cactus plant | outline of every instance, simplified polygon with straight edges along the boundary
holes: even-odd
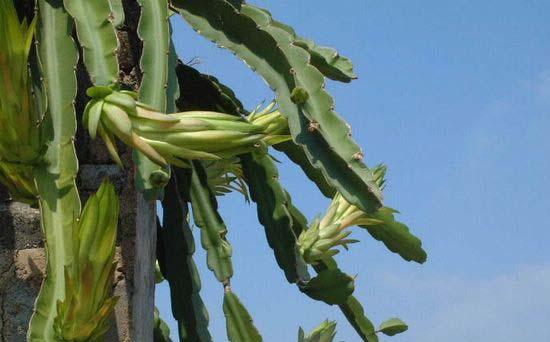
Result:
[[[6,47],[0,53],[0,181],[16,200],[39,206],[47,251],[47,275],[40,290],[28,330],[29,341],[100,341],[109,327],[109,319],[117,300],[110,294],[114,268],[116,225],[119,207],[113,186],[106,180],[81,210],[80,194],[75,181],[78,171],[75,136],[79,123],[92,140],[99,135],[115,163],[128,170],[128,161],[119,156],[120,141],[132,150],[136,189],[150,202],[160,199],[164,215],[151,230],[157,232],[158,281],[165,280],[170,286],[173,317],[178,321],[179,341],[212,341],[208,326],[208,313],[200,296],[201,280],[196,269],[191,219],[199,229],[201,244],[206,251],[206,263],[220,285],[228,339],[235,342],[263,340],[249,313],[230,282],[234,274],[230,234],[240,234],[228,227],[218,209],[217,197],[236,190],[253,202],[276,263],[288,281],[309,298],[338,306],[362,341],[378,341],[377,333],[392,335],[406,331],[407,324],[396,318],[383,322],[377,330],[352,292],[360,284],[337,265],[337,249],[359,241],[347,238],[356,224],[405,260],[423,263],[427,258],[419,239],[403,224],[395,220],[396,211],[383,204],[386,166],[366,167],[362,150],[352,138],[349,125],[335,112],[334,101],[324,86],[327,79],[349,83],[356,78],[351,61],[337,52],[298,35],[291,27],[274,19],[268,11],[240,0],[94,0],[24,0],[35,5],[37,10],[20,20],[12,0],[0,0],[0,45]],[[234,53],[269,83],[276,99],[264,108],[248,111],[233,91],[214,76],[202,74],[177,58],[169,17],[173,14],[182,18],[197,32]],[[281,183],[272,148],[284,152],[332,202],[324,216],[309,222],[292,201],[291,194]],[[300,329],[298,341],[333,341],[336,323],[325,321],[308,336]],[[151,338],[160,341],[171,341],[170,333],[156,309],[150,308]],[[120,37],[132,30],[139,42],[134,48],[136,58],[130,69],[119,53],[131,48],[120,43]],[[128,20],[131,6],[138,9],[139,21]],[[129,82],[124,76],[132,72],[137,82]],[[83,78],[75,75],[78,59]],[[83,108],[81,121],[76,108]]]

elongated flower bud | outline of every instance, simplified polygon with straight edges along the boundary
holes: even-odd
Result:
[[[195,111],[176,113],[166,115],[155,111],[137,100],[137,94],[129,91],[119,91],[111,87],[93,87],[88,90],[88,95],[93,98],[86,107],[83,121],[93,139],[98,133],[105,142],[114,160],[120,162],[114,140],[115,136],[126,144],[140,151],[154,162],[160,165],[172,164],[181,167],[188,167],[186,159],[218,160],[230,158],[240,154],[252,151],[260,147],[263,140],[270,136],[269,132],[265,132],[263,126],[253,124],[240,117],[216,112]]]
[[[119,201],[113,185],[109,181],[104,181],[97,192],[89,198],[83,210],[80,218],[75,224],[73,236],[73,263],[65,267],[65,287],[66,295],[64,299],[57,302],[57,315],[54,320],[54,329],[57,341],[100,341],[109,328],[109,319],[113,311],[118,298],[111,296],[113,278],[116,265],[114,259],[119,207]]]

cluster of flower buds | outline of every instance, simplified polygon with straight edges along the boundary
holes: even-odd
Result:
[[[25,19],[20,22],[12,1],[2,1],[0,5],[0,48],[0,174],[0,182],[6,186],[15,200],[32,203],[36,200],[36,191],[32,174],[32,168],[40,159],[44,151],[44,147],[40,125],[40,115],[36,109],[35,101],[32,94],[28,62],[29,54],[34,34],[35,19],[29,24]]]
[[[118,90],[114,87],[101,87],[90,87],[87,93],[92,98],[85,110],[83,121],[93,139],[98,133],[106,144],[109,151],[116,162],[121,163],[115,144],[115,136],[126,144],[141,152],[158,165],[172,164],[181,167],[188,167],[187,159],[216,160],[226,159],[258,149],[263,143],[271,144],[282,141],[280,137],[273,137],[270,133],[265,131],[265,126],[252,123],[241,117],[217,112],[193,111],[169,114],[160,113],[137,100],[137,92]]]
[[[336,193],[326,213],[322,219],[316,218],[308,229],[302,232],[299,237],[297,242],[299,250],[305,261],[310,264],[314,264],[325,258],[332,257],[340,252],[334,247],[341,246],[347,249],[349,244],[359,241],[347,238],[352,232],[345,229],[352,226],[363,226],[376,225],[384,223],[346,201],[340,193]],[[385,165],[379,165],[373,171],[376,183],[382,188],[385,182],[384,177],[386,170]]]
[[[56,335],[55,341],[103,341],[109,325],[118,297],[112,296],[112,282],[117,264],[115,260],[115,248],[120,204],[113,185],[109,180],[105,179],[96,193],[88,199],[80,217],[74,224],[72,245],[73,249],[73,262],[65,266],[65,299],[57,301],[56,308],[57,314],[53,322],[53,327]]]
[[[291,139],[287,120],[278,109],[274,109],[276,102],[272,102],[261,111],[257,110],[249,114],[246,119],[252,124],[263,127],[263,131],[268,135],[262,140],[269,145],[272,145],[286,141]]]

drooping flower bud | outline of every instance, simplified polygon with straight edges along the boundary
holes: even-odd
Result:
[[[272,138],[269,132],[264,131],[264,126],[254,124],[240,117],[216,112],[194,111],[175,113],[166,115],[155,111],[146,105],[138,102],[136,93],[127,91],[119,91],[112,87],[93,87],[88,90],[88,95],[92,97],[85,110],[84,119],[84,124],[93,139],[98,133],[105,142],[114,160],[120,162],[115,145],[114,136],[130,146],[140,151],[155,163],[163,166],[169,163],[181,167],[188,167],[186,159],[218,160],[230,158],[240,154],[250,152],[260,147],[264,138],[269,144],[281,138]]]

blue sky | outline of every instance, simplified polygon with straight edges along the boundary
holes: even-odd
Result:
[[[405,262],[357,228],[352,235],[362,241],[337,257],[343,270],[358,275],[355,293],[375,323],[397,315],[411,325],[406,334],[380,340],[397,342],[464,341],[550,341],[550,262],[547,245],[550,240],[550,157],[550,20],[550,3],[545,1],[390,1],[348,0],[339,2],[320,0],[249,1],[270,9],[276,18],[293,26],[302,35],[333,47],[353,59],[359,79],[349,84],[327,83],[336,101],[336,109],[352,125],[355,138],[364,149],[369,166],[383,161],[389,168],[385,203],[401,211],[400,218],[422,239],[430,259],[422,266]],[[326,318],[338,321],[338,340],[352,342],[358,339],[337,308],[315,303],[286,282],[265,241],[263,229],[257,222],[254,205],[246,205],[238,195],[231,195],[220,200],[221,210],[229,229],[228,237],[235,248],[233,288],[247,306],[266,341],[295,341],[299,325],[309,330]],[[177,49],[182,60],[201,59],[200,71],[213,74],[232,87],[249,109],[274,97],[264,82],[237,58],[194,33],[180,18],[173,20]],[[283,184],[292,192],[294,201],[310,219],[326,209],[328,202],[296,167],[279,154]],[[226,341],[224,316],[221,310],[222,288],[205,266],[205,255],[197,243],[197,261],[203,280],[202,295],[209,309],[211,331],[216,341]],[[175,337],[176,329],[171,317],[166,283],[158,287],[157,302]]]

